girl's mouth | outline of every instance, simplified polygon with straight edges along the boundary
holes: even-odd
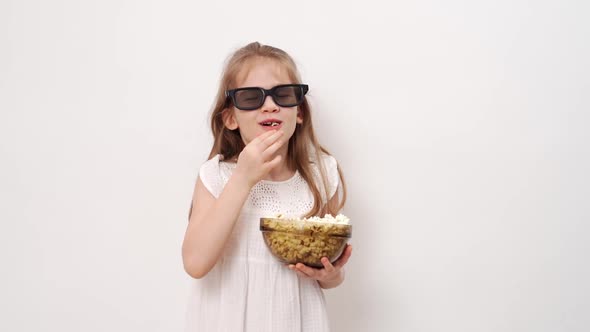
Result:
[[[259,123],[260,125],[264,127],[265,130],[280,129],[282,126],[282,121],[275,119],[268,119],[270,120],[265,120]]]

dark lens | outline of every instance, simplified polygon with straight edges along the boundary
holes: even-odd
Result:
[[[239,90],[235,92],[235,103],[237,108],[259,108],[263,94],[261,90],[256,88],[249,89]]]
[[[274,92],[275,101],[279,106],[288,107],[295,106],[299,104],[302,99],[302,89],[298,86],[283,86],[281,87],[277,87]]]

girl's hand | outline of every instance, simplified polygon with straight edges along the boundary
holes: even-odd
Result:
[[[326,289],[335,287],[341,284],[344,279],[344,275],[342,268],[347,262],[351,255],[352,251],[352,246],[348,244],[342,255],[332,264],[331,264],[326,256],[321,259],[324,268],[319,269],[307,266],[301,263],[297,263],[296,265],[290,264],[288,268],[294,271],[301,277],[314,279],[318,281],[321,287]]]
[[[281,162],[281,155],[273,156],[285,142],[281,138],[283,135],[283,131],[271,130],[260,135],[247,144],[238,157],[237,165],[234,174],[245,180],[250,188],[261,180],[275,167]]]

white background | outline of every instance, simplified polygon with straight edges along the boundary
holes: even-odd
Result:
[[[0,314],[1,331],[182,331],[189,278],[183,271],[180,252],[192,190],[199,166],[205,161],[212,141],[207,119],[225,58],[235,49],[254,40],[283,48],[297,60],[305,82],[310,83],[315,125],[322,143],[338,158],[348,180],[349,198],[346,212],[354,222],[354,250],[343,286],[326,292],[334,331],[488,331],[581,332],[590,329],[589,239],[590,155],[590,46],[590,4],[585,1],[466,1],[257,1],[202,3],[195,1],[1,1],[0,6]]]

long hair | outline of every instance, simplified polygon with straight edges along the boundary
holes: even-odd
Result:
[[[305,216],[323,216],[327,213],[335,215],[343,207],[346,200],[346,187],[341,169],[338,167],[340,185],[335,195],[335,200],[331,201],[329,195],[329,186],[322,154],[331,155],[328,151],[320,145],[314,132],[309,102],[305,99],[298,109],[303,119],[303,123],[297,125],[294,133],[288,143],[287,167],[292,170],[297,170],[307,183],[314,197],[314,204],[312,208]],[[225,160],[229,160],[238,156],[245,146],[238,130],[230,130],[225,127],[222,114],[229,104],[225,94],[226,90],[237,88],[237,76],[255,59],[265,59],[274,60],[285,69],[292,83],[300,85],[301,81],[295,62],[285,51],[274,47],[253,42],[237,50],[227,61],[221,79],[217,94],[211,114],[211,128],[214,139],[214,143],[209,155],[209,159],[218,154],[222,155]],[[312,167],[313,162],[318,166],[320,176],[319,183],[315,177]]]

